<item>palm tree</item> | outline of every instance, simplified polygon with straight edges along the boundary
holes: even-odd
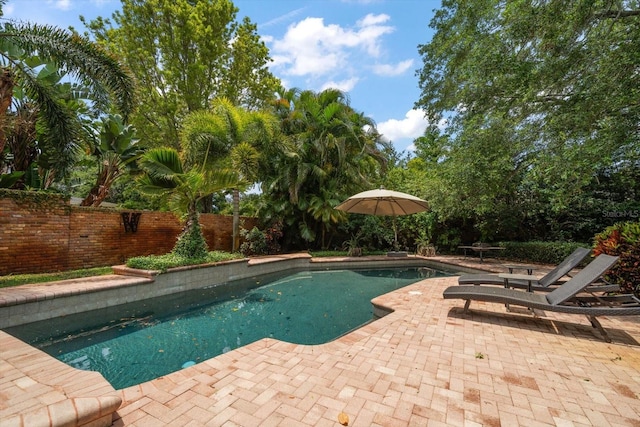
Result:
[[[60,99],[60,94],[50,80],[37,77],[44,67],[55,68],[60,75],[64,75],[81,82],[87,90],[94,109],[100,111],[105,111],[113,104],[121,112],[125,119],[132,110],[134,103],[134,82],[131,76],[114,57],[83,36],[51,26],[26,23],[7,22],[0,26],[0,153],[2,153],[7,143],[6,127],[15,91],[19,90],[36,114],[38,122],[45,130],[42,134],[51,144],[61,148],[63,160],[69,161],[73,157],[67,154],[78,147],[82,134],[78,118]],[[59,164],[58,169],[64,171],[69,164]],[[2,6],[7,0],[0,0],[0,17]]]
[[[282,91],[281,96],[273,105],[282,122],[282,131],[295,148],[296,156],[279,156],[275,162],[264,191],[269,194],[270,209],[280,208],[282,215],[294,215],[295,219],[290,217],[285,223],[298,226],[300,235],[307,241],[315,241],[317,228],[321,226],[322,246],[326,245],[325,234],[336,223],[345,219],[344,215],[330,214],[330,210],[344,198],[371,185],[371,180],[377,179],[387,163],[383,145],[376,131],[374,122],[351,108],[346,95],[336,89],[329,89],[319,93],[308,91]],[[277,201],[286,198],[291,206],[287,207]]]
[[[322,188],[318,194],[311,196],[307,210],[315,220],[320,221],[321,225],[321,247],[325,250],[328,246],[329,242],[326,241],[326,232],[334,225],[344,221],[346,218],[346,213],[334,208],[343,201],[335,195],[338,193],[330,186],[326,188]]]
[[[237,172],[238,180],[233,187],[233,238],[232,251],[239,249],[239,205],[240,191],[255,183],[258,178],[258,170],[261,163],[269,161],[269,155],[274,149],[273,141],[279,125],[275,116],[269,112],[257,111],[250,111],[235,106],[225,98],[217,98],[212,103],[211,110],[194,112],[187,116],[184,122],[181,143],[186,162],[191,165],[198,165],[207,168],[231,167]]]
[[[200,230],[197,207],[200,200],[211,194],[231,187],[237,183],[238,178],[235,172],[228,170],[204,170],[200,168],[187,169],[179,153],[174,148],[156,148],[148,151],[140,157],[139,164],[144,173],[140,180],[141,188],[144,192],[165,197],[169,208],[183,219],[185,224],[174,249],[177,254],[192,258],[202,258],[206,256],[207,248]]]

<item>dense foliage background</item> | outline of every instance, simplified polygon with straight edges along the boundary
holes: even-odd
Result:
[[[592,0],[531,2],[487,0],[443,1],[430,24],[435,32],[433,39],[418,47],[423,63],[416,76],[422,93],[415,106],[424,109],[431,125],[415,143],[415,153],[396,153],[366,113],[352,109],[347,94],[333,89],[316,92],[302,88],[285,88],[269,70],[270,55],[251,20],[236,21],[237,9],[230,0],[122,0],[122,9],[113,16],[86,23],[87,34],[29,24],[2,23],[0,30],[1,77],[0,82],[0,187],[55,190],[84,199],[86,205],[98,206],[105,201],[136,209],[173,209],[185,218],[185,235],[197,224],[197,211],[235,214],[236,237],[240,237],[240,214],[260,217],[261,230],[250,230],[252,236],[278,250],[335,249],[357,246],[372,249],[389,249],[394,241],[390,218],[346,214],[333,208],[354,193],[382,186],[429,200],[431,211],[397,219],[401,249],[414,250],[432,242],[440,252],[454,251],[459,244],[477,242],[572,242],[590,245],[595,235],[616,223],[640,218],[640,9],[639,1]],[[63,79],[66,74],[75,78],[74,84]],[[69,61],[53,61],[64,54]]]
[[[444,0],[431,23],[436,32],[432,41],[419,47],[424,63],[419,75],[422,96],[416,105],[425,109],[432,120],[447,119],[444,129],[430,128],[416,144],[418,156],[424,160],[426,195],[441,219],[464,229],[471,225],[473,238],[485,240],[590,240],[595,231],[622,219],[631,219],[640,215],[640,38],[640,9],[637,1],[553,1],[543,2],[459,1]]]

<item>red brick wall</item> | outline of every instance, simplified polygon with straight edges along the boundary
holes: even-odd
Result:
[[[52,266],[54,270],[67,270],[67,255],[69,244],[69,234],[70,210],[67,200],[61,197],[51,197],[33,196],[23,192],[18,192],[15,198],[0,198],[0,274],[36,272],[45,271],[39,266]]]
[[[166,212],[142,211],[136,232],[125,232],[121,213],[131,211],[110,209],[70,207],[66,198],[38,193],[16,192],[2,192],[0,196],[0,275],[59,271],[120,264],[130,257],[136,256],[167,253],[172,249],[181,230],[181,225],[174,214]],[[232,234],[232,216],[202,214],[200,218],[202,230],[210,250],[231,250]],[[251,228],[257,221],[253,218],[244,218],[245,227]]]

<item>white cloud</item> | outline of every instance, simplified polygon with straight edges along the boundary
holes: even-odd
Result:
[[[429,122],[425,117],[425,111],[413,109],[407,112],[404,119],[399,120],[395,119],[391,119],[377,124],[377,131],[393,142],[395,142],[400,139],[404,139],[408,138],[412,140],[418,137],[422,136],[429,123]]]
[[[286,66],[287,64],[291,64],[291,58],[285,55],[272,55],[271,58],[272,60],[270,64],[270,67],[274,68],[278,68]]]
[[[332,88],[337,89],[343,92],[348,92],[352,90],[355,86],[359,80],[358,78],[354,77],[349,79],[337,82],[331,81],[326,83],[322,86],[320,90],[322,91],[326,89]]]
[[[413,66],[413,58],[408,60],[402,61],[394,65],[390,64],[379,64],[374,66],[373,69],[374,73],[381,76],[395,76],[403,74],[406,71]]]
[[[366,49],[369,54],[375,57],[379,57],[381,48],[380,44],[380,40],[383,35],[393,32],[394,28],[390,26],[381,25],[390,19],[389,15],[383,14],[375,15],[369,14],[357,22],[357,26],[361,28],[360,36]]]
[[[391,18],[385,14],[373,15],[375,14],[368,14],[362,19],[357,21],[357,25],[361,27],[366,27],[383,23],[389,20]]]
[[[338,54],[340,53],[338,49],[332,48],[330,39],[335,37],[338,27],[334,25],[325,27],[322,18],[307,18],[289,27],[283,39],[274,41],[273,57],[276,65],[283,64],[291,66],[285,73],[298,76],[312,74],[324,74],[337,67],[340,60]]]
[[[71,0],[59,0],[51,1],[53,0],[48,0],[47,2],[48,4],[52,4],[54,8],[62,10],[70,10],[71,8]]]
[[[334,24],[325,24],[323,18],[316,18],[310,17],[289,26],[285,35],[280,39],[274,40],[271,52],[274,59],[273,67],[283,67],[282,73],[297,76],[317,76],[329,75],[338,71],[343,72],[349,68],[352,62],[352,58],[359,50],[363,50],[369,55],[375,57],[379,56],[381,51],[381,37],[393,31],[393,27],[382,24],[389,20],[389,16],[383,14],[379,15],[370,14],[359,20],[353,28],[345,27]]]
[[[3,8],[3,14],[10,17],[13,13],[15,9],[15,5],[11,4],[7,5],[6,4]]]
[[[91,0],[91,4],[92,2],[96,7],[101,8],[107,7],[113,5],[115,5],[118,9],[120,5],[120,0]]]

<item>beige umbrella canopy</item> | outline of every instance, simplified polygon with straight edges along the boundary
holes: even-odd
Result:
[[[350,197],[335,208],[350,213],[367,214],[381,216],[392,216],[394,220],[393,224],[395,241],[394,245],[397,249],[397,232],[395,224],[395,216],[414,214],[428,210],[428,203],[424,200],[409,194],[380,188],[376,190],[371,190],[362,192]]]
[[[387,190],[382,188],[362,192],[350,197],[346,200],[336,207],[336,209],[351,213],[355,213],[368,214],[382,216],[396,216],[407,215],[421,212],[428,209],[428,203],[424,200],[409,194],[395,191]]]

